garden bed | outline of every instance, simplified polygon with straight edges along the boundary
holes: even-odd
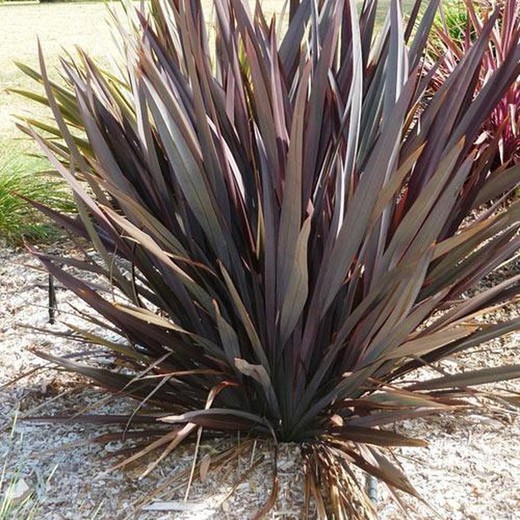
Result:
[[[137,479],[149,460],[133,467],[108,473],[107,469],[116,462],[111,453],[121,447],[118,443],[104,445],[88,443],[89,439],[108,431],[108,427],[79,424],[38,424],[19,420],[28,415],[71,414],[100,402],[102,395],[75,376],[52,370],[37,371],[2,389],[0,400],[0,459],[6,462],[6,481],[23,480],[33,494],[30,504],[36,504],[38,519],[124,518],[229,519],[252,518],[268,497],[272,482],[272,448],[267,444],[256,444],[237,438],[210,441],[203,439],[200,456],[209,455],[217,465],[216,453],[241,443],[244,452],[221,467],[211,467],[205,482],[201,482],[200,472],[196,472],[188,501],[184,502],[187,474],[191,467],[194,446],[180,448],[158,469],[143,480]],[[397,428],[401,433],[428,440],[429,447],[395,450],[417,490],[442,517],[451,519],[510,520],[520,518],[520,422],[514,409],[496,406],[486,411],[471,411],[463,415],[446,415],[422,420],[408,421]],[[29,351],[34,348],[50,352],[65,353],[74,350],[72,340],[30,331],[29,326],[65,332],[60,320],[79,324],[79,318],[70,315],[71,306],[81,310],[85,304],[58,286],[59,320],[55,325],[48,325],[47,274],[40,270],[37,262],[26,253],[3,249],[0,254],[0,385],[44,363]],[[272,518],[300,518],[303,485],[298,449],[290,445],[281,447],[279,459],[280,497]],[[464,368],[514,362],[520,338],[518,333],[491,344],[464,358]],[[383,485],[378,485],[378,508],[382,519],[401,519],[404,515],[390,502]],[[94,413],[131,411],[136,403],[118,399],[117,404],[107,402]],[[415,502],[414,519],[431,519],[433,514],[425,505]],[[518,308],[512,304],[501,311],[510,317],[518,315]],[[447,371],[456,369],[455,360],[447,360],[442,364]],[[509,391],[520,392],[520,382],[507,383]],[[146,501],[154,511],[139,510]],[[13,430],[11,423],[17,414],[19,418]],[[166,487],[155,496],[149,494]]]

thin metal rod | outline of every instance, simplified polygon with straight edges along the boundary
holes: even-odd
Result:
[[[56,291],[54,282],[54,278],[52,274],[49,274],[48,281],[48,307],[49,321],[50,325],[55,323],[55,317],[57,309],[57,304]]]

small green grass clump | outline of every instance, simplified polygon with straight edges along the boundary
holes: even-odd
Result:
[[[22,244],[24,240],[39,243],[55,240],[59,235],[59,229],[32,206],[28,199],[43,203],[53,208],[68,212],[72,211],[74,206],[70,193],[63,182],[50,176],[44,172],[34,172],[35,163],[23,154],[15,153],[11,150],[0,153],[0,241],[11,245],[18,246]]]
[[[466,37],[470,37],[470,41],[474,41],[475,33],[471,28],[471,23],[468,27],[469,18],[467,9],[463,0],[456,0],[442,3],[442,7],[435,18],[434,27],[434,31],[431,36],[430,41],[434,44],[439,44],[439,39],[434,32],[443,31],[449,34],[450,38],[457,42],[464,42]]]
[[[8,462],[13,460],[12,457],[6,457],[4,462],[0,469],[0,520],[15,520],[19,519],[32,520],[36,518],[40,508],[41,502],[35,495],[34,490],[27,486],[22,476],[22,469],[23,461],[17,458],[14,467],[8,468]],[[16,410],[13,420],[8,442],[14,441],[13,440],[17,423],[18,413]],[[56,468],[54,468],[47,480],[47,484],[52,477]],[[25,489],[20,490],[20,487],[25,487]]]
[[[17,518],[22,518],[28,520],[35,518],[37,510],[37,505],[33,504],[32,497],[34,493],[31,492],[17,500],[15,496],[15,490],[20,481],[19,476],[8,477],[5,472],[5,465],[0,475],[0,520],[9,520]]]

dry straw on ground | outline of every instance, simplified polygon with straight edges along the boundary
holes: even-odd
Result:
[[[39,503],[35,518],[46,520],[94,518],[185,519],[250,519],[268,497],[272,481],[272,451],[268,445],[235,438],[218,441],[203,440],[200,458],[213,463],[203,483],[200,470],[195,473],[189,499],[185,502],[186,480],[177,477],[190,471],[194,446],[181,448],[156,471],[142,481],[138,479],[144,465],[109,473],[105,472],[115,461],[108,456],[122,446],[116,442],[105,446],[88,443],[89,439],[101,433],[100,428],[82,424],[36,424],[19,420],[11,433],[11,425],[14,416],[72,413],[99,402],[103,396],[74,376],[51,370],[37,372],[0,391],[0,464],[7,463],[7,476],[22,478],[33,492],[33,501]],[[514,409],[496,406],[487,410],[407,422],[397,427],[399,432],[429,440],[428,448],[395,450],[404,467],[421,494],[443,518],[466,520],[520,520],[520,422]],[[2,250],[0,256],[0,385],[43,363],[29,352],[32,347],[62,353],[74,350],[72,341],[31,331],[24,326],[43,327],[53,331],[65,331],[63,324],[48,325],[47,292],[47,275],[38,269],[34,259],[24,253]],[[300,518],[302,493],[301,460],[296,446],[281,447],[279,459],[280,499],[272,518]],[[443,362],[445,370],[459,370],[461,361],[465,368],[511,362],[518,357],[520,334],[493,343],[462,360],[451,360]],[[84,304],[58,287],[59,319],[74,323],[79,319],[68,314],[75,307],[80,310]],[[380,484],[378,506],[381,519],[401,519],[404,515],[394,506]],[[244,447],[241,455],[220,466],[216,454],[239,443]],[[136,404],[119,402],[106,403],[96,410],[128,412]],[[413,519],[432,519],[434,514],[424,505],[416,503]],[[500,312],[518,316],[518,307],[512,305]],[[520,382],[508,383],[509,391],[520,392]],[[146,510],[138,509],[148,501]]]

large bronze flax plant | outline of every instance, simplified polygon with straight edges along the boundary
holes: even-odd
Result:
[[[410,372],[519,328],[520,319],[492,324],[478,316],[517,297],[520,275],[475,293],[479,281],[513,256],[520,245],[520,200],[497,212],[492,201],[515,188],[520,178],[518,166],[490,177],[497,140],[485,147],[473,145],[483,124],[519,74],[520,45],[512,44],[484,86],[475,92],[497,15],[491,15],[467,52],[432,96],[428,92],[430,77],[423,72],[425,48],[438,2],[416,3],[405,24],[399,2],[391,1],[385,26],[376,30],[377,1],[367,0],[358,13],[355,0],[291,1],[286,19],[267,18],[259,4],[252,8],[242,0],[214,0],[215,22],[209,35],[201,4],[192,0],[153,0],[149,12],[136,14],[132,31],[123,30],[126,64],[121,78],[101,71],[86,54],[63,61],[65,83],[50,82],[42,55],[40,72],[24,69],[43,84],[46,96],[30,95],[51,107],[56,124],[29,121],[21,126],[33,136],[74,192],[81,219],[74,219],[39,206],[73,234],[89,242],[82,259],[58,258],[34,251],[49,271],[104,318],[91,317],[126,339],[119,343],[85,332],[86,340],[106,346],[118,361],[114,369],[80,361],[39,354],[117,393],[134,396],[140,403],[130,425],[150,424],[155,440],[126,461],[158,448],[162,459],[185,438],[246,429],[249,435],[302,443],[305,458],[307,499],[312,496],[321,517],[355,518],[372,515],[352,470],[354,464],[396,489],[415,494],[412,485],[384,452],[388,447],[424,445],[387,429],[395,422],[464,405],[464,394],[475,385],[520,376],[520,365],[417,378]],[[107,278],[127,299],[117,302],[69,270],[69,266]]]

